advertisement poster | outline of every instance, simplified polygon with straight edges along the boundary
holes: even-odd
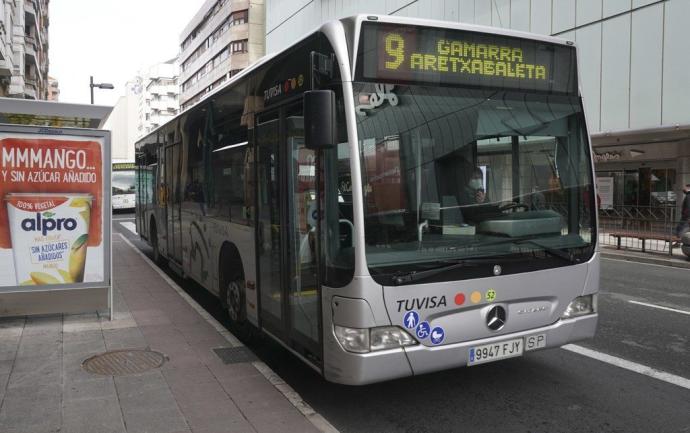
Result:
[[[104,239],[104,138],[60,135],[38,135],[0,132],[0,254],[0,287],[17,286],[76,285],[91,282],[103,282],[105,278]],[[105,206],[105,212],[109,212],[109,206]]]
[[[599,197],[601,209],[609,209],[613,208],[613,201],[614,177],[597,177],[597,192]]]

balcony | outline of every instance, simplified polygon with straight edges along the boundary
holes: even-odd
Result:
[[[11,77],[12,75],[12,70],[13,66],[10,58],[4,57],[6,58],[0,58],[0,77]]]
[[[8,57],[6,49],[6,45],[4,41],[4,34],[1,29],[2,23],[0,20],[0,61],[4,61],[8,60]]]
[[[35,39],[29,36],[25,36],[25,44],[24,44],[26,60],[28,64],[32,63],[38,66],[39,62],[37,56],[36,50]]]
[[[37,99],[37,88],[34,81],[34,85],[29,83],[30,80],[25,80],[24,93],[24,97],[27,99]]]
[[[179,81],[180,83],[185,81],[199,70],[204,65],[230,44],[233,40],[233,31],[227,31],[214,41],[212,45],[201,55],[187,66],[184,71],[180,71]]]
[[[37,15],[36,10],[36,6],[33,0],[25,0],[24,5],[25,14],[26,13],[33,15],[34,22],[35,20]]]
[[[180,93],[179,100],[185,102],[225,75],[231,70],[230,63],[232,56],[219,64],[193,85]]]
[[[178,109],[178,102],[175,100],[168,99],[164,100],[152,100],[150,107],[153,110],[158,110],[164,112],[170,109]]]

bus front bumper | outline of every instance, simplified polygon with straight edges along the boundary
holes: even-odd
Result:
[[[476,346],[501,342],[512,339],[543,335],[546,341],[544,346],[538,349],[554,348],[576,341],[594,337],[599,314],[595,313],[571,319],[561,320],[547,326],[485,339],[431,347],[420,344],[406,348],[361,354],[347,352],[339,347],[340,353],[336,354],[337,361],[326,364],[324,373],[327,380],[350,385],[361,385],[460,367],[468,365],[469,349]],[[531,351],[525,351],[523,355],[528,355]]]

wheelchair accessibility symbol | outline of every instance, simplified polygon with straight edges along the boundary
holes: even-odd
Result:
[[[417,326],[416,330],[416,334],[419,339],[424,339],[430,336],[430,326],[428,322],[424,321]]]

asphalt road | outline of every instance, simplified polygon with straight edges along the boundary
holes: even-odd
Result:
[[[524,357],[468,368],[462,368],[362,387],[345,386],[328,383],[276,343],[266,337],[254,339],[248,346],[300,394],[303,399],[342,432],[686,432],[690,432],[690,390],[658,379],[562,349],[553,349],[531,353]],[[599,298],[600,323],[597,336],[593,340],[576,343],[581,346],[690,380],[690,313],[690,295],[690,270],[604,259],[602,263],[601,292]],[[217,300],[196,284],[171,276],[218,320],[228,326],[227,316],[219,308]],[[127,215],[117,215],[113,231],[122,233],[149,255],[151,249],[119,224],[127,221]],[[629,301],[641,302],[674,309],[680,312],[637,304]]]

